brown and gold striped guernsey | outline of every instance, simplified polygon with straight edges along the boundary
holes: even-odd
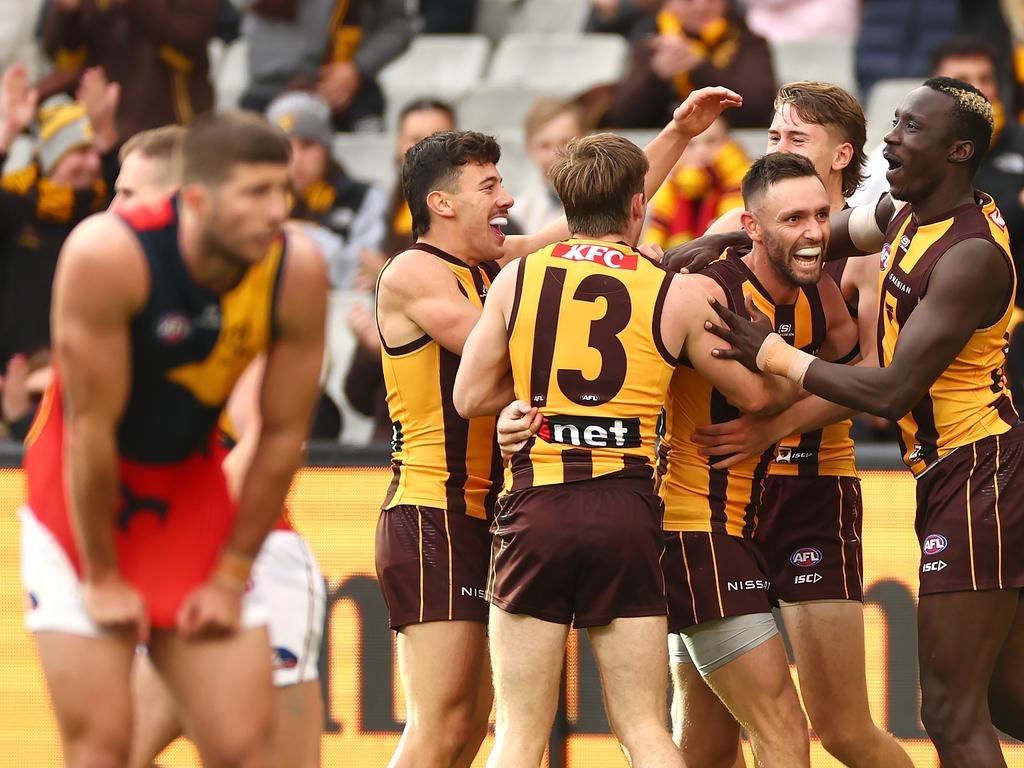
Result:
[[[666,433],[659,450],[660,492],[665,504],[664,530],[717,532],[750,539],[756,528],[757,510],[772,454],[772,450],[724,470],[711,468],[718,458],[701,456],[691,438],[696,427],[726,422],[739,417],[741,413],[684,359],[677,368],[671,382],[666,408]],[[824,341],[827,329],[824,311],[816,286],[802,288],[795,305],[777,305],[737,252],[731,251],[727,256],[703,270],[700,274],[712,278],[723,289],[729,308],[745,316],[744,294],[750,294],[756,307],[768,317],[776,331],[790,343],[811,354],[816,354]]]
[[[399,505],[418,505],[444,509],[482,519],[491,519],[501,480],[501,459],[496,443],[495,417],[484,417],[467,420],[460,417],[453,404],[452,393],[460,358],[426,335],[401,347],[389,347],[382,338],[382,363],[392,428],[392,465],[394,476],[383,505],[386,510]],[[471,267],[440,249],[418,242],[412,249],[431,253],[449,268],[461,292],[475,305],[482,308],[489,287],[498,270],[493,262]]]
[[[882,366],[891,362],[899,333],[926,292],[931,270],[952,246],[970,238],[990,241],[1003,253],[1013,277],[1003,313],[995,324],[977,330],[912,411],[899,420],[904,461],[916,475],[955,449],[991,435],[1005,434],[1019,419],[1003,380],[1003,375],[1016,281],[1005,222],[990,195],[975,191],[975,201],[955,208],[939,221],[921,223],[914,217],[911,204],[903,207],[890,223],[881,257],[879,312],[879,347]]]
[[[780,441],[775,450],[773,460],[769,466],[769,475],[810,477],[827,476],[842,476],[857,477],[854,443],[850,435],[853,420],[846,419],[821,429],[790,436]],[[834,280],[841,291],[841,278],[848,262],[846,258],[825,262],[821,280]],[[844,303],[853,318],[857,318],[857,309],[843,299]]]
[[[544,420],[539,432],[511,461],[505,486],[513,491],[529,487],[574,482],[615,474],[653,478],[657,425],[676,359],[661,339],[661,312],[673,276],[627,245],[587,239],[572,239],[544,248],[519,261],[515,298],[509,325],[509,349],[517,397],[541,409]]]

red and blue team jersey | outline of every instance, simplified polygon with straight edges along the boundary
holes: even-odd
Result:
[[[154,627],[172,627],[184,596],[207,579],[233,527],[237,506],[230,496],[221,466],[228,449],[218,434],[217,422],[236,382],[253,358],[268,348],[274,336],[275,306],[286,250],[284,237],[277,239],[264,259],[248,269],[235,287],[219,295],[194,283],[179,250],[176,200],[169,200],[152,207],[135,208],[121,214],[141,245],[149,272],[149,297],[131,322],[131,392],[117,430],[119,462],[119,499],[114,518],[118,565],[123,576],[144,594]],[[52,532],[79,573],[81,569],[67,497],[61,374],[58,370],[27,438],[24,465],[28,480],[28,505],[38,520]]]

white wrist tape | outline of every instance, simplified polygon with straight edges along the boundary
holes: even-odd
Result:
[[[785,377],[801,385],[801,387],[809,365],[817,358],[790,345],[778,333],[771,333],[764,340],[758,352],[756,359],[757,366],[761,371]]]
[[[853,209],[848,222],[848,230],[851,241],[861,252],[870,253],[878,251],[884,243],[885,233],[878,225],[875,213],[876,203],[859,206]]]

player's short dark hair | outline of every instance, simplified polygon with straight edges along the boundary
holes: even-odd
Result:
[[[410,114],[415,112],[430,111],[438,111],[447,115],[453,125],[456,124],[455,112],[452,106],[446,102],[437,99],[425,98],[421,98],[412,101],[405,105],[401,110],[399,114],[399,125]]]
[[[189,126],[181,142],[182,166],[182,183],[220,184],[228,178],[237,164],[288,164],[290,155],[289,141],[285,133],[256,113],[239,111],[203,115]]]
[[[571,140],[550,169],[550,179],[564,207],[570,233],[594,237],[616,232],[622,232],[628,223],[630,202],[635,194],[644,192],[645,177],[649,167],[647,157],[632,141],[617,135],[602,133]]]
[[[949,77],[933,77],[924,82],[924,86],[952,97],[950,129],[955,139],[971,141],[974,146],[974,153],[968,162],[968,167],[973,175],[977,170],[990,145],[995,123],[994,112],[991,104],[981,91],[969,83]]]
[[[745,207],[750,210],[755,202],[761,198],[771,186],[785,179],[812,177],[821,179],[812,162],[804,156],[788,152],[774,152],[761,157],[754,161],[742,180],[742,195]]]
[[[989,59],[994,71],[998,69],[999,55],[996,47],[984,39],[975,35],[963,34],[951,37],[941,42],[932,49],[929,54],[929,71],[934,73],[938,70],[942,63],[951,58],[982,57]]]
[[[842,171],[842,192],[844,196],[852,195],[863,180],[867,159],[864,147],[866,143],[866,120],[862,107],[854,97],[839,86],[819,81],[797,81],[783,85],[778,92],[774,106],[777,111],[789,104],[801,119],[807,122],[834,129],[840,136],[842,141],[849,142],[854,153],[849,163]]]
[[[500,156],[500,146],[493,137],[474,131],[452,131],[436,133],[420,141],[406,153],[401,170],[401,186],[412,215],[412,234],[416,239],[430,230],[430,212],[426,200],[431,192],[439,189],[452,192],[464,165],[471,163],[482,164],[499,162]]]

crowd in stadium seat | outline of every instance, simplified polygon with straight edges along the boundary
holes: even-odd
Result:
[[[1003,123],[980,178],[1001,205],[1015,241],[1024,237],[1024,127],[1024,71],[1020,71],[1024,18],[1005,18],[998,0],[535,0],[0,0],[0,63],[5,67],[0,146],[5,171],[0,192],[0,435],[22,438],[49,370],[48,292],[60,243],[79,220],[108,204],[117,167],[117,147],[137,131],[171,122],[185,123],[204,110],[242,107],[265,112],[292,137],[295,216],[311,228],[329,263],[334,290],[325,381],[325,419],[319,434],[352,443],[386,439],[388,430],[372,304],[374,277],[387,256],[411,243],[410,219],[396,178],[404,149],[434,131],[457,127],[492,131],[503,145],[502,173],[519,204],[511,210],[516,227],[533,231],[558,214],[559,204],[543,175],[555,151],[572,137],[600,126],[644,143],[691,88],[717,83],[742,92],[745,103],[690,147],[649,212],[648,238],[666,247],[700,235],[717,214],[736,203],[739,177],[763,148],[777,85],[797,79],[827,80],[858,94],[868,116],[868,151],[879,145],[902,94],[939,66],[929,55],[956,33],[971,32],[987,41],[978,55],[990,63],[995,75],[987,90]],[[1014,389],[1024,380],[1010,369]],[[1024,357],[1021,342],[1010,359]]]

